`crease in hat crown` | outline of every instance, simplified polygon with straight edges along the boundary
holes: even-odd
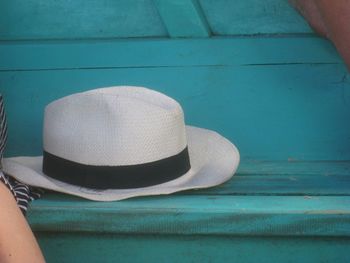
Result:
[[[183,111],[179,103],[164,94],[143,87],[125,86],[114,86],[75,94],[56,100],[45,107],[43,139],[44,150],[59,157],[82,164],[111,166],[120,165],[131,165],[156,161],[178,154],[187,147],[187,142]]]

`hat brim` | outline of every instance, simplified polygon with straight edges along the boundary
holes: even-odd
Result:
[[[186,126],[189,153],[191,165],[191,169],[184,175],[174,180],[164,183],[148,187],[129,189],[112,189],[102,190],[90,189],[73,185],[59,181],[45,175],[42,171],[42,156],[34,157],[15,157],[3,159],[3,171],[7,174],[26,184],[69,194],[82,197],[87,199],[99,201],[113,201],[125,199],[138,196],[144,196],[168,194],[184,190],[205,188],[215,186],[223,183],[230,179],[234,174],[238,166],[240,157],[237,148],[229,141],[214,131],[190,126]]]

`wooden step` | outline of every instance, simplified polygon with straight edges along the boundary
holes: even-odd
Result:
[[[97,262],[103,257],[103,262],[115,262],[112,258],[123,256],[124,262],[142,262],[142,258],[150,257],[155,262],[168,262],[165,258],[170,257],[169,262],[191,262],[201,259],[205,262],[220,262],[234,258],[241,258],[242,262],[255,262],[248,245],[254,246],[254,253],[262,255],[271,254],[271,259],[281,258],[289,251],[298,251],[289,256],[291,262],[295,262],[303,256],[308,257],[308,262],[317,262],[321,259],[330,261],[337,260],[346,262],[346,248],[350,243],[350,179],[349,174],[350,162],[257,162],[240,166],[238,173],[227,183],[210,189],[186,191],[166,196],[142,197],[115,202],[95,202],[54,192],[46,193],[42,199],[34,201],[29,212],[29,221],[38,238],[49,262],[73,262],[78,257],[87,262]],[[319,249],[323,251],[318,255],[313,253]],[[183,259],[182,252],[189,256]],[[330,248],[325,246],[332,243]]]

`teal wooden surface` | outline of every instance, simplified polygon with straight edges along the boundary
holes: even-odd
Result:
[[[81,0],[77,1],[65,0],[56,1],[52,0],[31,1],[12,0],[10,1],[0,1],[0,40],[43,39],[63,39],[100,38],[135,37],[167,37],[167,32],[159,16],[156,8],[151,0],[91,0],[87,1]]]
[[[94,202],[48,191],[42,199],[33,202],[28,214],[28,218],[48,262],[336,262],[348,262],[350,242],[350,121],[350,76],[333,46],[326,40],[316,37],[305,21],[288,5],[287,0],[247,1],[212,0],[68,1],[15,1],[0,1],[0,93],[4,94],[9,124],[9,138],[6,156],[41,154],[42,117],[44,106],[52,100],[73,93],[103,86],[118,85],[138,85],[151,87],[175,98],[183,105],[188,124],[216,130],[234,142],[240,150],[242,160],[237,174],[229,182],[214,188],[181,192],[168,196],[145,197],[115,202]]]
[[[315,197],[293,196],[215,196],[195,195],[187,196],[179,195],[137,198],[115,202],[95,202],[63,196],[48,196],[44,199],[36,201],[31,210],[29,220],[34,231],[65,232],[81,232],[120,234],[150,234],[165,235],[169,234],[184,235],[215,235],[272,236],[339,236],[350,237],[350,196],[321,196]]]
[[[230,262],[251,263],[264,263],[279,262],[298,263],[302,262],[319,263],[348,262],[349,238],[292,238],[276,237],[270,238],[262,237],[229,237],[207,236],[182,236],[176,235],[172,236],[146,235],[87,235],[82,233],[78,235],[66,233],[53,234],[44,232],[39,234],[40,245],[44,248],[44,252],[49,251],[46,255],[49,263],[74,262],[130,262],[139,263],[148,262],[191,263],[195,262],[214,263]],[[79,251],[79,261],[77,261],[77,251]]]
[[[208,24],[200,6],[197,0],[179,0],[175,1],[171,0],[154,0],[155,4],[157,5],[158,11],[166,27],[168,32],[171,37],[209,37],[211,33]]]
[[[350,123],[345,121],[350,114],[350,84],[343,64],[304,64],[290,65],[259,65],[238,67],[234,66],[154,67],[99,69],[36,70],[32,71],[4,71],[0,73],[0,85],[7,104],[9,127],[9,142],[6,150],[7,156],[20,155],[41,155],[41,140],[42,118],[44,106],[51,101],[65,95],[80,91],[103,86],[118,85],[138,85],[151,87],[173,97],[183,104],[188,124],[216,130],[236,143],[241,153],[243,163],[250,160],[350,160],[350,138],[348,134]]]
[[[201,195],[199,194],[214,195],[218,194],[227,195],[249,195],[258,196],[265,195],[288,196],[300,195],[307,196],[346,196],[350,195],[350,182],[349,175],[341,176],[300,176],[300,174],[296,174],[289,176],[273,175],[259,175],[243,176],[237,175],[234,179],[223,185],[216,188],[219,189],[210,189],[188,192],[188,194]]]
[[[268,65],[309,64],[313,65],[322,64],[339,64],[343,62],[330,42],[320,38],[313,37],[236,37],[234,38],[223,38],[172,40],[155,39],[147,40],[84,41],[30,41],[0,42],[0,71],[75,69],[95,69],[151,67],[169,67],[236,66]],[[344,66],[342,72],[346,75],[346,70]]]
[[[291,34],[295,33],[300,34],[308,34],[313,32],[301,16],[288,4],[288,0],[266,0],[262,1],[256,0],[243,0],[239,1],[223,0],[199,0],[207,20],[214,35],[244,35],[267,34]]]
[[[350,179],[349,174],[350,162],[266,162],[241,165],[237,174],[228,182],[215,188],[180,192],[169,196],[147,197],[136,198],[117,202],[95,202],[61,194],[47,193],[45,198],[34,202],[29,212],[29,220],[35,232],[79,232],[119,234],[186,235],[264,236],[341,236],[348,237],[350,233]]]
[[[270,0],[266,1],[252,0],[239,1],[221,0],[183,0],[179,1],[159,0],[121,0],[117,1],[109,0],[72,1],[68,0],[61,1],[47,0],[29,0],[25,1],[14,0],[0,2],[0,40],[51,39],[90,39],[144,37],[202,37],[210,36],[211,32],[215,35],[223,36],[230,35],[274,34],[309,34],[313,32],[307,24],[288,4],[287,0]]]
[[[218,262],[235,260],[241,262],[279,262],[284,258],[283,262],[323,262],[347,262],[350,243],[350,199],[349,162],[313,162],[309,163],[287,162],[255,162],[240,167],[237,175],[227,183],[215,188],[198,191],[192,190],[168,196],[144,197],[116,202],[94,202],[61,194],[47,193],[43,199],[34,202],[29,212],[29,221],[37,236],[48,262],[76,262],[77,257],[85,262],[114,262],[115,257],[122,257],[124,262],[164,262],[164,258],[169,258],[170,262]],[[248,178],[246,187],[241,185]],[[259,187],[264,190],[259,195]],[[299,196],[290,196],[294,193]]]
[[[332,162],[322,161],[302,162],[293,160],[289,160],[288,162],[257,161],[252,161],[244,163],[239,166],[239,173],[242,175],[257,175],[261,174],[268,175],[277,175],[288,176],[297,174],[302,175],[307,175],[324,177],[336,175],[347,176],[350,172],[349,161],[336,161],[338,162],[330,161]]]

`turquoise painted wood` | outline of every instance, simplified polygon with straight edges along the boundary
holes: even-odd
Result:
[[[238,173],[233,180],[215,188],[206,189],[186,192],[186,194],[205,195],[256,195],[311,196],[345,196],[350,195],[350,161],[340,162],[272,162],[243,162],[238,169]]]
[[[143,197],[117,202],[94,202],[48,191],[42,199],[33,202],[28,218],[48,262],[322,262],[349,262],[350,230],[350,76],[334,48],[328,41],[314,36],[306,22],[287,4],[287,0],[247,1],[211,0],[158,0],[24,1],[0,1],[0,92],[5,96],[9,127],[9,140],[5,155],[41,155],[41,135],[43,110],[46,104],[62,96],[102,86],[119,85],[139,85],[151,87],[175,98],[183,105],[188,124],[216,130],[234,142],[240,150],[242,159],[238,172],[229,182],[214,188],[181,192],[168,196]]]
[[[296,238],[292,239],[283,237],[254,237],[204,236],[188,236],[178,235],[174,236],[160,235],[100,235],[59,233],[55,234],[43,232],[39,234],[40,244],[46,251],[52,251],[52,254],[47,254],[48,262],[57,263],[65,262],[70,263],[75,263],[78,250],[80,262],[129,262],[140,263],[149,262],[190,263],[194,262],[215,263],[229,262],[256,263],[287,262],[291,263],[308,262],[314,263],[325,262],[348,262],[349,239],[345,238]]]
[[[239,35],[272,34],[290,34],[294,33],[299,34],[307,34],[312,33],[312,31],[306,22],[289,5],[287,0],[266,0],[262,1],[256,0],[243,0],[239,1],[225,0],[199,0],[207,20],[214,35]]]
[[[215,235],[274,236],[339,236],[350,237],[350,196],[321,197],[289,196],[237,196],[227,195],[221,196],[213,195],[209,196],[201,195],[192,196],[180,195],[135,198],[118,202],[93,202],[60,195],[47,198],[43,200],[36,201],[31,211],[30,221],[34,231],[53,232],[85,232],[115,234],[191,235]]]
[[[241,166],[237,176],[224,185],[208,190],[183,192],[168,196],[138,198],[119,202],[94,202],[59,194],[47,194],[45,198],[35,202],[29,213],[29,220],[37,236],[49,262],[75,262],[77,256],[85,262],[115,262],[116,257],[122,257],[124,262],[164,262],[164,258],[170,258],[165,262],[218,262],[234,260],[241,262],[279,262],[283,257],[290,262],[299,262],[307,259],[308,262],[347,262],[350,242],[350,200],[349,193],[341,192],[350,189],[349,173],[350,162],[332,163],[280,163],[270,162]],[[235,186],[239,187],[246,178],[247,188],[240,192],[234,192]],[[268,186],[263,193],[256,192],[257,184]],[[280,185],[273,184],[277,177],[289,179]],[[303,184],[313,177],[318,173],[318,177],[308,184]],[[274,179],[269,174],[280,171],[280,177],[276,174]],[[343,175],[342,179],[334,180],[335,175]],[[331,190],[335,196],[328,196]],[[244,191],[250,187],[252,191]],[[262,174],[258,176],[248,174]]]
[[[342,62],[332,44],[322,38],[312,37],[239,37],[235,38],[222,38],[174,40],[162,39],[141,40],[89,41],[44,41],[0,42],[0,71],[50,70],[63,69],[102,69],[125,68],[190,67],[216,66],[224,68],[226,66],[283,66],[305,64],[317,66],[321,64],[341,64]],[[347,72],[343,66],[343,73],[346,78]]]
[[[197,0],[179,0],[175,1],[171,0],[154,0],[157,6],[159,14],[160,14],[170,36],[173,37],[209,37],[211,33],[208,24],[200,6]]]
[[[167,32],[163,25],[156,8],[151,0],[123,0],[119,1],[111,0],[62,0],[58,1],[52,0],[29,0],[25,1],[17,0],[0,1],[0,40],[46,39],[80,39],[139,37],[167,37]]]
[[[206,37],[212,34],[221,36],[234,35],[269,34],[309,34],[313,32],[299,15],[288,4],[287,0],[270,0],[266,1],[252,0],[239,1],[223,0],[120,0],[116,1],[110,0],[98,0],[80,1],[63,0],[59,1],[51,0],[30,0],[24,1],[13,0],[9,1],[0,1],[0,40],[49,39],[87,39],[143,37],[168,37],[168,32],[171,37]]]
[[[193,58],[188,54],[183,66],[179,65],[181,61],[180,57],[186,49],[186,41],[146,41],[145,45],[154,44],[162,53],[159,59],[147,60],[149,52],[144,52],[144,62],[140,63],[142,42],[138,41],[129,45],[129,49],[119,61],[127,61],[130,53],[130,64],[124,67],[117,63],[102,67],[103,58],[109,59],[109,52],[103,52],[105,45],[96,49],[100,56],[95,56],[100,60],[89,62],[87,57],[72,67],[62,68],[71,61],[77,47],[73,44],[65,46],[61,52],[55,43],[52,52],[59,55],[43,59],[51,44],[40,49],[32,44],[14,44],[11,49],[7,43],[2,52],[9,63],[20,64],[22,60],[20,54],[25,52],[34,56],[31,60],[28,55],[23,61],[37,61],[29,64],[24,63],[24,68],[14,69],[13,66],[0,72],[0,86],[2,92],[9,102],[15,102],[7,104],[10,134],[7,154],[12,156],[20,154],[33,155],[41,154],[41,138],[42,116],[44,106],[51,101],[65,95],[97,87],[116,85],[138,85],[151,87],[176,98],[184,106],[187,123],[216,130],[223,134],[236,143],[243,157],[242,162],[252,160],[350,160],[350,139],[348,135],[350,123],[343,121],[350,115],[350,85],[348,75],[344,66],[337,57],[332,57],[336,52],[327,44],[311,37],[307,42],[285,39],[257,41],[257,47],[266,46],[265,51],[253,58],[254,41],[249,38],[245,41],[238,39],[238,43],[248,43],[237,58],[239,62],[225,65],[228,58],[223,55],[216,57],[212,54],[193,65],[197,57],[204,56],[210,44],[211,49],[224,51],[224,40],[204,41],[202,51],[200,43]],[[287,45],[286,52],[298,44],[300,57],[291,58],[293,53],[276,53],[277,44]],[[96,44],[81,47],[85,54],[91,54]],[[315,48],[309,53],[310,47],[301,48],[306,43],[312,43]],[[37,56],[42,58],[42,64],[33,58]],[[164,58],[174,62],[167,66]],[[302,54],[308,54],[306,61],[302,60]],[[46,67],[50,60],[54,67]],[[230,39],[228,43],[235,43],[235,39]],[[275,54],[273,60],[268,54]],[[190,49],[194,43],[190,41],[189,45]],[[19,123],[24,129],[18,129]],[[178,52],[171,51],[178,48]],[[119,44],[114,47],[118,50]]]
[[[9,88],[1,90],[8,102],[7,106],[9,125],[9,142],[6,154],[11,155],[25,154],[30,155],[41,155],[41,141],[42,117],[44,106],[51,101],[65,95],[80,91],[103,86],[120,85],[139,85],[151,87],[170,95],[182,103],[185,111],[187,124],[213,129],[223,134],[236,143],[240,150],[243,158],[242,162],[252,160],[350,160],[349,122],[344,121],[350,115],[349,98],[349,81],[343,81],[344,73],[343,65],[290,65],[285,66],[215,67],[186,67],[174,68],[170,67],[154,68],[83,70],[25,71],[4,72],[0,73],[0,86]]]
[[[209,189],[187,191],[168,196],[136,198],[119,202],[94,202],[59,194],[47,194],[46,198],[35,202],[29,213],[29,219],[34,230],[38,232],[79,232],[116,234],[183,235],[266,236],[311,236],[350,236],[350,179],[349,174],[350,162],[324,162],[320,164],[316,162],[260,162],[260,163],[241,165],[237,175],[230,181],[220,186]]]

